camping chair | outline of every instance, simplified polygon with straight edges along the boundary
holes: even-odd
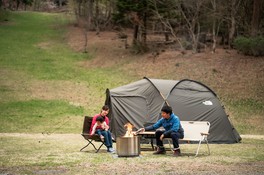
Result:
[[[81,151],[85,148],[89,146],[91,144],[94,148],[96,150],[96,154],[99,151],[104,144],[104,143],[101,139],[99,135],[96,134],[92,135],[90,134],[90,130],[92,122],[93,117],[85,116],[84,119],[83,127],[83,131],[81,135],[88,141],[88,144],[86,145],[82,148],[79,150]],[[93,141],[98,142],[102,143],[101,144],[97,149],[93,142]]]

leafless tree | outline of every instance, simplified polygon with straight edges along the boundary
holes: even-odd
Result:
[[[230,23],[229,33],[229,37],[228,42],[229,42],[228,44],[230,49],[232,42],[233,42],[236,28],[236,17],[238,10],[240,2],[240,0],[230,0],[231,5],[230,8],[229,25]]]
[[[261,15],[260,14],[263,1],[261,0],[254,0],[253,5],[253,10],[251,24],[251,36],[253,36],[253,37],[257,35],[259,30],[260,23],[260,19]]]
[[[200,34],[201,29],[200,22],[200,16],[202,12],[202,6],[205,4],[206,0],[198,0],[194,1],[190,0],[186,0],[188,1],[183,1],[179,8],[182,15],[184,19],[186,24],[186,28],[190,36],[192,41],[192,46],[194,54],[195,53],[197,52]]]
[[[115,10],[115,5],[114,0],[102,1],[104,0],[72,0],[71,3],[72,3],[72,7],[76,17],[78,25],[83,28],[84,37],[85,41],[84,48],[84,52],[87,52],[88,40],[88,32],[94,30],[96,30],[98,35],[99,34],[101,30],[106,28],[107,26],[111,24],[111,19],[114,8]]]
[[[152,7],[153,7],[152,12],[152,13],[154,16],[154,18],[159,19],[159,21],[163,24],[165,32],[167,30],[169,30],[173,38],[173,40],[177,41],[182,51],[183,50],[184,50],[183,44],[182,44],[180,39],[177,35],[176,31],[175,31],[173,26],[171,24],[170,19],[169,19],[165,17],[159,12],[158,5],[157,5],[158,3],[162,4],[164,3],[163,1],[155,0],[150,0],[149,2]],[[167,10],[174,11],[178,11],[178,8],[177,3],[173,3],[166,6],[171,7]]]
[[[225,6],[221,5],[219,0],[211,0],[212,12],[207,15],[209,16],[213,19],[211,20],[212,24],[212,42],[213,40],[212,48],[212,52],[215,53],[217,44],[217,38],[219,31],[219,29],[224,20],[224,18],[222,14],[224,12]]]

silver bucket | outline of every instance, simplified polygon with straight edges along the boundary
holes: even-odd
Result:
[[[116,141],[116,147],[117,155],[120,157],[128,157],[139,156],[140,152],[140,137],[138,136],[134,136],[132,137],[118,137]]]

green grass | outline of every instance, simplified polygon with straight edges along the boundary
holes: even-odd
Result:
[[[1,66],[10,69],[14,69],[32,75],[36,78],[41,79],[73,79],[78,74],[73,64],[77,61],[87,59],[87,55],[72,52],[62,41],[62,37],[65,30],[66,21],[64,20],[58,15],[42,13],[22,13],[12,13],[10,20],[10,25],[2,25],[0,31],[2,35],[0,42],[1,60]],[[55,28],[55,23],[60,26]]]
[[[64,174],[154,174],[175,173],[175,165],[177,165],[177,173],[182,174],[213,174],[216,172],[223,174],[248,174],[253,172],[257,174],[263,171],[264,153],[264,139],[243,139],[243,142],[239,144],[210,144],[211,155],[207,155],[207,148],[205,144],[202,144],[198,157],[194,158],[194,153],[197,148],[197,144],[181,144],[182,156],[177,158],[171,156],[172,154],[169,150],[166,155],[157,156],[153,155],[153,151],[142,151],[140,157],[130,158],[118,158],[116,154],[108,154],[103,146],[99,153],[95,153],[95,151],[91,145],[82,152],[78,150],[87,143],[80,135],[67,134],[69,135],[57,134],[48,135],[44,134],[13,134],[0,136],[0,145],[1,149],[0,156],[0,172],[6,174],[36,174],[46,172],[46,174],[52,174],[52,172],[56,172]],[[150,144],[142,144],[141,147],[150,148]],[[107,171],[102,171],[102,167],[107,167]],[[98,146],[99,142],[94,144]]]
[[[0,27],[1,38],[0,41],[0,50],[1,54],[0,61],[1,69],[7,72],[13,72],[12,76],[6,78],[2,81],[11,83],[17,86],[15,91],[12,86],[1,86],[0,90],[2,94],[1,99],[9,98],[14,93],[18,94],[23,93],[23,88],[18,88],[24,85],[20,82],[16,83],[18,77],[26,82],[33,79],[39,80],[44,79],[52,80],[50,79],[62,80],[66,79],[73,80],[76,74],[76,72],[73,65],[75,61],[86,59],[85,55],[72,52],[66,45],[61,44],[60,32],[65,32],[63,27],[66,23],[60,16],[52,14],[40,13],[27,13],[22,12],[18,13],[11,13],[9,16],[9,23]],[[23,100],[18,101],[15,95],[7,102],[1,101],[1,124],[2,122],[0,132],[43,132],[52,130],[57,127],[54,124],[60,125],[63,121],[68,120],[67,116],[70,116],[72,120],[78,116],[84,113],[83,107],[78,107],[71,105],[67,102],[61,101],[32,99],[23,101]],[[39,43],[48,42],[48,48],[40,48]],[[60,131],[71,132],[75,129],[71,126],[72,128],[66,127]],[[60,24],[62,29],[60,30],[54,30],[55,22]],[[7,76],[10,74],[2,73],[1,77]]]
[[[263,135],[264,133],[264,128],[261,123],[264,123],[264,104],[262,101],[258,101],[253,99],[245,99],[243,100],[232,100],[227,103],[230,110],[233,111],[232,116],[232,120],[234,123],[235,127],[239,132],[241,134],[256,134]]]
[[[0,100],[1,116],[0,120],[2,124],[0,128],[0,132],[74,132],[78,133],[81,131],[83,115],[92,115],[98,112],[103,104],[105,99],[105,89],[115,87],[129,79],[125,74],[121,74],[115,69],[87,69],[78,64],[82,61],[91,59],[90,54],[78,53],[70,49],[64,39],[66,32],[66,27],[73,20],[69,17],[65,17],[61,14],[40,13],[32,12],[13,12],[6,15],[9,21],[3,22],[0,26],[0,75]],[[86,87],[87,91],[74,92],[87,97],[92,105],[73,105],[69,98],[63,99],[56,99],[55,94],[47,99],[39,97],[32,97],[32,93],[38,90],[33,88],[39,83],[46,82],[43,88],[43,91],[50,88],[54,82],[58,84],[61,82],[72,85],[81,84]],[[69,89],[68,96],[72,93]],[[63,125],[65,120],[69,122]]]
[[[15,102],[6,103],[2,103],[0,107],[1,115],[0,121],[1,123],[0,130],[3,132],[19,132],[17,133],[23,132],[42,133],[65,132],[74,132],[72,131],[78,132],[80,128],[75,128],[75,124],[74,120],[77,120],[79,115],[84,112],[83,107],[77,107],[70,104],[64,101],[54,101],[34,100],[29,101]],[[61,128],[59,128],[63,125],[66,125]]]

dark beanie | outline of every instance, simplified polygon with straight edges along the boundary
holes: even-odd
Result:
[[[161,111],[167,113],[172,114],[172,108],[169,106],[166,105],[162,107]]]

